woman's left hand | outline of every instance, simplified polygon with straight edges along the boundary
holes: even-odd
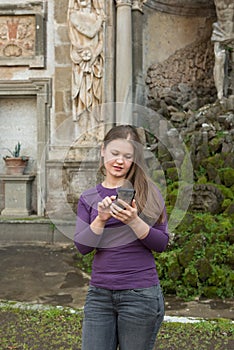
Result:
[[[117,219],[126,224],[128,224],[135,220],[138,216],[136,203],[134,199],[132,202],[132,205],[130,205],[126,202],[120,199],[118,199],[118,203],[124,207],[126,209],[121,208],[117,203],[112,203],[110,207],[111,213],[112,216]]]
[[[133,200],[132,205],[133,206],[131,206],[124,201],[119,199],[118,200],[119,204],[121,204],[125,209],[120,208],[117,204],[113,202],[110,207],[112,217],[113,217],[119,220],[123,223],[129,225],[137,236],[137,238],[142,239],[146,238],[149,233],[150,228],[148,224],[145,222],[139,217],[135,200]]]

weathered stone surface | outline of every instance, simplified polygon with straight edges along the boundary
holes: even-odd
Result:
[[[56,91],[60,91],[69,90],[71,89],[71,68],[69,67],[56,67],[55,70],[55,87]]]
[[[56,2],[54,4],[54,18],[57,23],[62,24],[66,24],[67,19],[66,14],[68,6],[69,0],[56,0]]]
[[[64,95],[62,91],[56,91],[55,96],[55,111],[56,113],[60,112],[64,112]]]
[[[56,46],[55,49],[55,55],[56,63],[59,64],[71,64],[71,61],[69,53],[70,49],[70,45],[68,44],[63,44],[65,45]]]
[[[152,65],[148,70],[148,74],[146,82],[149,87],[149,99],[152,99],[151,91],[154,90],[153,94],[166,101],[166,97],[170,95],[170,105],[173,101],[179,105],[178,106],[182,105],[184,109],[188,109],[195,110],[207,103],[211,102],[212,96],[211,91],[215,92],[213,76],[213,67],[214,61],[213,48],[209,40],[207,41],[204,40],[187,46],[186,48],[179,50],[162,63]],[[173,95],[171,95],[171,91],[173,91]],[[215,98],[213,95],[213,102]]]
[[[215,9],[213,0],[159,0],[161,1],[155,0],[148,0],[146,4],[146,6],[148,6],[158,11],[160,11],[173,14],[185,16],[215,16]]]
[[[222,183],[221,182],[219,175],[219,173],[216,167],[215,168],[212,164],[208,164],[207,166],[207,170],[208,178],[210,182],[214,182],[218,184]]]
[[[10,216],[29,216],[32,211],[31,204],[32,200],[31,195],[32,197],[32,182],[35,178],[35,176],[27,175],[4,175],[6,176],[1,176],[1,180],[3,180],[5,184],[5,207],[1,213],[1,215]]]
[[[66,25],[59,25],[57,30],[56,37],[56,43],[70,43],[68,33],[68,29]]]

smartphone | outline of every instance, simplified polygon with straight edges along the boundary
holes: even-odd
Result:
[[[118,199],[120,199],[126,202],[130,205],[131,205],[133,200],[135,196],[135,190],[131,188],[119,188],[117,191],[117,196],[115,200],[115,203],[120,207],[123,209],[125,209],[119,202],[118,204]]]

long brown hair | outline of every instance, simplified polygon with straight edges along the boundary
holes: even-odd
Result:
[[[150,178],[147,173],[147,169],[144,157],[144,149],[139,135],[136,127],[129,125],[118,125],[109,130],[106,135],[103,142],[104,144],[104,148],[112,141],[118,139],[125,139],[129,141],[132,145],[134,149],[134,160],[125,179],[131,183],[136,192],[136,196],[135,197],[138,210],[140,215],[146,220],[150,222],[154,222],[161,223],[165,220],[165,216],[164,203],[159,191],[156,186]],[[103,175],[105,175],[105,169],[102,157],[100,166],[100,170]]]

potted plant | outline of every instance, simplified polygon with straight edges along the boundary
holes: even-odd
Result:
[[[6,171],[8,175],[16,175],[23,174],[28,162],[29,158],[28,156],[22,156],[20,155],[21,149],[21,144],[19,141],[15,146],[14,152],[9,149],[8,150],[10,154],[4,157],[3,158],[5,162],[6,167]]]

